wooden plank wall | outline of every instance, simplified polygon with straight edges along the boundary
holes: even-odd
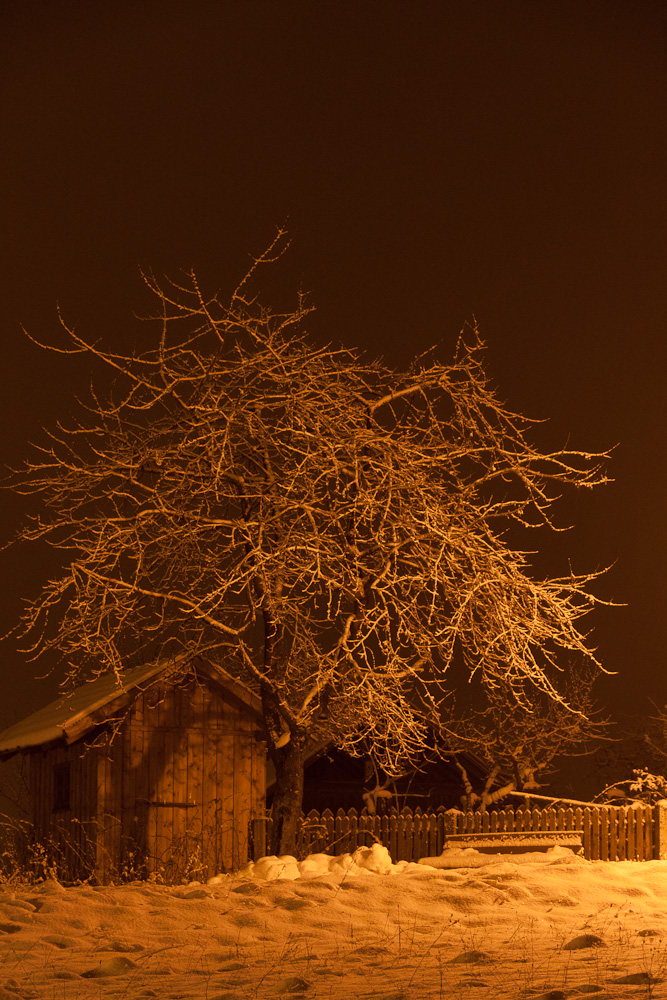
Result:
[[[97,761],[96,818],[97,837],[96,846],[96,873],[99,881],[108,882],[117,876],[121,856],[122,814],[122,802],[121,798],[122,784],[122,767],[123,735],[117,734],[109,747],[100,748]]]
[[[97,760],[95,751],[87,752],[81,742],[68,747],[50,748],[30,755],[30,778],[32,790],[34,845],[29,846],[34,865],[49,868],[62,879],[69,880],[88,877],[95,870],[96,856],[96,810]],[[69,765],[69,809],[55,809],[55,794],[54,773],[56,765]]]
[[[243,866],[248,858],[248,828],[250,820],[265,814],[265,748],[257,738],[257,720],[234,697],[225,697],[211,684],[193,679],[177,688],[161,682],[137,697],[119,736],[98,769],[98,818],[105,835],[97,856],[100,866],[141,877],[153,873],[173,882],[185,877],[201,879]]]

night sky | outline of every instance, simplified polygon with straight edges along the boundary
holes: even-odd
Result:
[[[0,6],[2,245],[0,320],[2,335],[2,462],[21,462],[41,428],[72,412],[74,393],[86,394],[87,364],[44,353],[23,337],[21,323],[40,339],[62,344],[55,308],[83,334],[119,350],[152,343],[152,329],[131,315],[149,308],[138,266],[173,275],[194,265],[206,290],[231,289],[282,224],[289,228],[293,247],[267,279],[267,300],[288,305],[299,287],[309,290],[317,311],[308,323],[316,337],[369,351],[399,365],[439,340],[447,357],[463,325],[475,316],[488,346],[488,367],[501,397],[522,413],[551,419],[539,432],[544,443],[596,450],[616,446],[609,468],[611,486],[564,498],[559,521],[576,525],[548,548],[552,570],[611,568],[595,592],[627,606],[601,609],[589,619],[603,664],[619,675],[601,684],[599,697],[615,712],[648,712],[665,701],[665,421],[667,181],[667,4],[641,0],[493,2],[243,0],[85,3],[6,1]],[[0,650],[0,726],[9,725],[53,696],[58,678],[36,682],[34,668],[6,642]],[[3,587],[0,627],[5,632],[40,581],[35,552],[0,552]],[[21,518],[22,501],[0,493],[3,542]]]

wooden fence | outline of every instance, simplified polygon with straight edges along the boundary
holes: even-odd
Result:
[[[416,861],[422,857],[440,855],[446,834],[527,831],[562,831],[583,830],[583,854],[589,860],[617,861],[628,860],[644,861],[663,856],[659,833],[666,828],[664,807],[647,805],[639,807],[595,806],[539,809],[535,808],[507,809],[489,812],[462,812],[455,810],[433,814],[406,808],[394,815],[372,816],[350,809],[347,813],[341,809],[334,815],[329,809],[321,813],[314,810],[301,819],[297,851],[300,858],[312,853],[343,854],[378,841],[386,846],[393,861]],[[253,822],[251,852],[255,859],[265,855],[270,836],[270,820]]]

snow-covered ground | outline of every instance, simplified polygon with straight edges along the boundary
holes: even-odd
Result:
[[[518,863],[504,859],[481,867],[439,868],[403,863],[392,866],[385,849],[378,846],[338,859],[315,855],[298,865],[288,859],[264,859],[234,875],[220,876],[207,885],[167,886],[140,882],[116,887],[64,887],[53,881],[30,887],[6,887],[0,893],[0,1000],[64,1000],[154,997],[164,1000],[235,1000],[285,996],[343,1000],[428,1000],[453,997],[480,1000],[578,996],[667,998],[667,862],[587,862],[562,849]]]

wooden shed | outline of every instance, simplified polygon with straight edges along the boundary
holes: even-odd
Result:
[[[396,778],[391,778],[380,768],[375,768],[369,756],[354,757],[330,744],[323,744],[312,749],[306,760],[304,779],[303,812],[354,809],[358,812],[372,804],[373,810],[383,814],[393,809],[420,808],[425,812],[435,812],[439,809],[461,808],[464,789],[460,772],[453,759],[426,753],[416,762],[416,767]],[[457,756],[476,789],[481,789],[491,767],[470,751],[460,751]],[[271,806],[275,779],[274,770],[269,762],[267,769],[267,805]],[[382,789],[380,798],[373,794]]]
[[[200,880],[241,867],[248,860],[250,821],[264,817],[266,784],[266,749],[261,737],[260,701],[212,664],[199,659],[185,671],[156,663],[125,672],[120,683],[114,676],[104,676],[81,687],[0,734],[0,758],[7,759],[17,753],[24,754],[28,761],[31,819],[36,843],[46,844],[56,858],[61,877],[72,879],[90,877],[104,883],[119,875],[143,878],[154,873],[172,882],[187,877]]]

